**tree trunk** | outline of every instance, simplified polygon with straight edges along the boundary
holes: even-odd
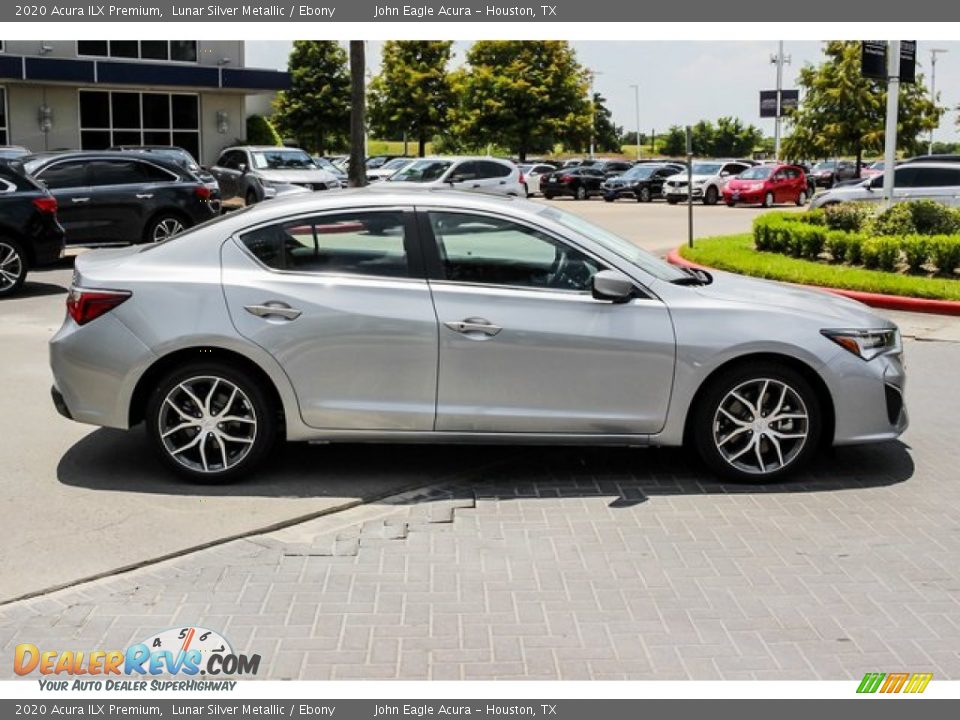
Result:
[[[858,140],[856,148],[857,149],[856,156],[855,177],[860,179],[861,175],[862,157],[863,152],[862,143]]]
[[[349,184],[352,187],[362,187],[366,185],[365,129],[365,52],[364,41],[349,41],[351,85],[350,143]]]
[[[422,158],[425,156],[426,144],[427,140],[425,131],[421,129],[418,129],[418,156]]]

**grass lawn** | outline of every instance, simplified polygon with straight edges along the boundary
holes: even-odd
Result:
[[[697,239],[693,250],[685,246],[680,249],[680,255],[688,260],[718,269],[764,278],[802,284],[931,299],[960,300],[960,280],[907,275],[840,265],[834,265],[795,258],[775,253],[759,252],[754,248],[752,234],[744,234]]]

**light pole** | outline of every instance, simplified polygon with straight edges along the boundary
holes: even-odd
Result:
[[[781,118],[782,110],[781,106],[783,65],[792,63],[790,56],[784,56],[784,44],[782,40],[778,43],[778,50],[777,54],[771,57],[771,63],[776,65],[776,105],[775,128],[775,160],[779,161],[780,157],[781,133]]]
[[[594,88],[594,81],[596,76],[602,74],[602,72],[593,70],[589,70],[590,78],[590,92],[591,114],[590,142],[589,149],[589,157],[592,159],[595,153],[595,138],[596,108]]]
[[[948,49],[938,48],[933,48],[930,50],[931,60],[931,101],[936,106],[936,66],[938,54],[948,53]],[[928,150],[928,154],[933,154],[933,146],[935,129],[931,129]]]
[[[639,118],[640,114],[639,109],[639,84],[634,84],[630,86],[634,89],[635,99],[635,126],[636,134],[635,138],[636,144],[636,158],[638,161],[641,159],[640,122]]]
[[[885,132],[883,197],[884,207],[890,207],[893,203],[893,199],[895,176],[894,170],[895,166],[897,141],[898,104],[900,81],[900,53],[901,45],[900,41],[888,41],[887,50],[887,73],[888,77],[887,88],[887,99]]]

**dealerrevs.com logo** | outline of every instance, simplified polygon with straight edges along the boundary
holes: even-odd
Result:
[[[933,676],[933,673],[866,673],[857,689],[857,693],[866,694],[880,693],[885,694],[896,694],[900,693],[913,694],[923,693]]]
[[[47,678],[40,679],[41,689],[54,690],[81,689],[106,690],[143,690],[148,689],[200,690],[233,689],[235,682],[220,678],[257,675],[261,655],[238,654],[224,637],[215,631],[199,627],[186,627],[165,630],[123,650],[47,650],[30,643],[19,644],[15,647],[14,670],[17,675],[26,676],[37,673]],[[160,676],[185,676],[192,679],[186,681],[134,680],[118,680],[115,676],[141,677]],[[48,676],[73,676],[72,681]],[[209,680],[199,681],[196,676],[212,676]]]

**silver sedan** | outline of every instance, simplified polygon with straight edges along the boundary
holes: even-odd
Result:
[[[821,293],[733,275],[680,270],[579,217],[522,200],[465,193],[374,189],[298,196],[240,210],[154,246],[92,252],[78,257],[65,322],[50,344],[54,402],[62,414],[79,422],[124,429],[145,422],[150,440],[168,466],[197,481],[221,482],[250,473],[281,437],[293,441],[573,444],[693,446],[714,473],[741,480],[772,480],[798,468],[823,446],[892,440],[907,428],[901,342],[896,326],[856,302]]]

